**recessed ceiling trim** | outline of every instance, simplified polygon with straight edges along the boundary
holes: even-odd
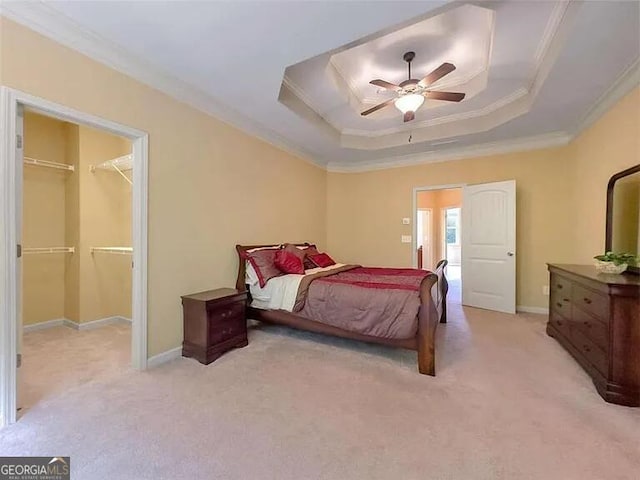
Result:
[[[545,135],[526,137],[498,142],[492,142],[438,151],[427,151],[410,155],[384,158],[374,162],[351,164],[344,162],[328,162],[327,171],[334,173],[356,173],[396,168],[431,163],[438,163],[455,160],[501,154],[557,147],[566,145],[570,142],[572,137],[567,132],[554,132]]]

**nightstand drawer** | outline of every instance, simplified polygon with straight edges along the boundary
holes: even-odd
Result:
[[[230,321],[222,323],[213,323],[209,325],[209,340],[210,344],[219,343],[239,335],[246,333],[246,324],[244,318],[235,317]]]
[[[212,325],[226,323],[232,320],[242,319],[244,322],[245,310],[245,301],[241,302],[238,302],[221,305],[213,305],[207,306],[207,311]]]
[[[608,321],[609,315],[609,298],[605,296],[588,289],[584,288],[579,285],[573,285],[572,300],[575,306],[599,318],[603,321]]]

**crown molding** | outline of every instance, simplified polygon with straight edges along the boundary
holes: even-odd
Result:
[[[597,121],[621,99],[635,88],[640,85],[640,57],[638,57],[598,99],[587,111],[582,118],[570,132],[574,138],[587,129]]]
[[[0,2],[0,14],[98,62],[103,64],[200,111],[314,165],[323,166],[311,153],[296,145],[272,130],[256,122],[196,87],[183,81],[86,28],[41,1],[30,2]]]
[[[427,151],[405,156],[390,157],[367,163],[349,164],[345,162],[328,162],[327,171],[333,173],[357,173],[418,165],[432,163],[438,163],[455,160],[501,154],[511,153],[564,146],[570,142],[572,138],[567,132],[554,132],[547,134],[502,141],[473,145],[438,151]]]

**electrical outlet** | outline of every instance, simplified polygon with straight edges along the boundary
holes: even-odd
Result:
[[[545,296],[549,296],[550,294],[550,289],[549,285],[544,285],[542,288],[543,295]]]
[[[410,225],[410,218],[406,217],[402,219],[402,224],[405,225]]]
[[[412,236],[410,235],[402,235],[401,238],[401,242],[404,243],[411,243],[412,241]]]

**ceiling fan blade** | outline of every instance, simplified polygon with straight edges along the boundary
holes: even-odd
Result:
[[[407,111],[404,115],[404,122],[408,122],[414,119],[415,117],[415,112],[411,111]]]
[[[465,93],[444,92],[434,91],[428,91],[423,94],[426,98],[436,100],[441,100],[455,102],[459,102],[465,98]]]
[[[361,112],[361,116],[365,116],[370,114],[383,108],[390,104],[396,100],[396,98],[392,98],[365,111]]]
[[[384,88],[390,90],[396,91],[400,91],[401,87],[392,83],[380,79],[376,79],[369,82],[370,84]]]
[[[452,72],[456,69],[455,65],[448,63],[444,63],[426,76],[417,84],[422,87],[427,87],[448,74]]]

